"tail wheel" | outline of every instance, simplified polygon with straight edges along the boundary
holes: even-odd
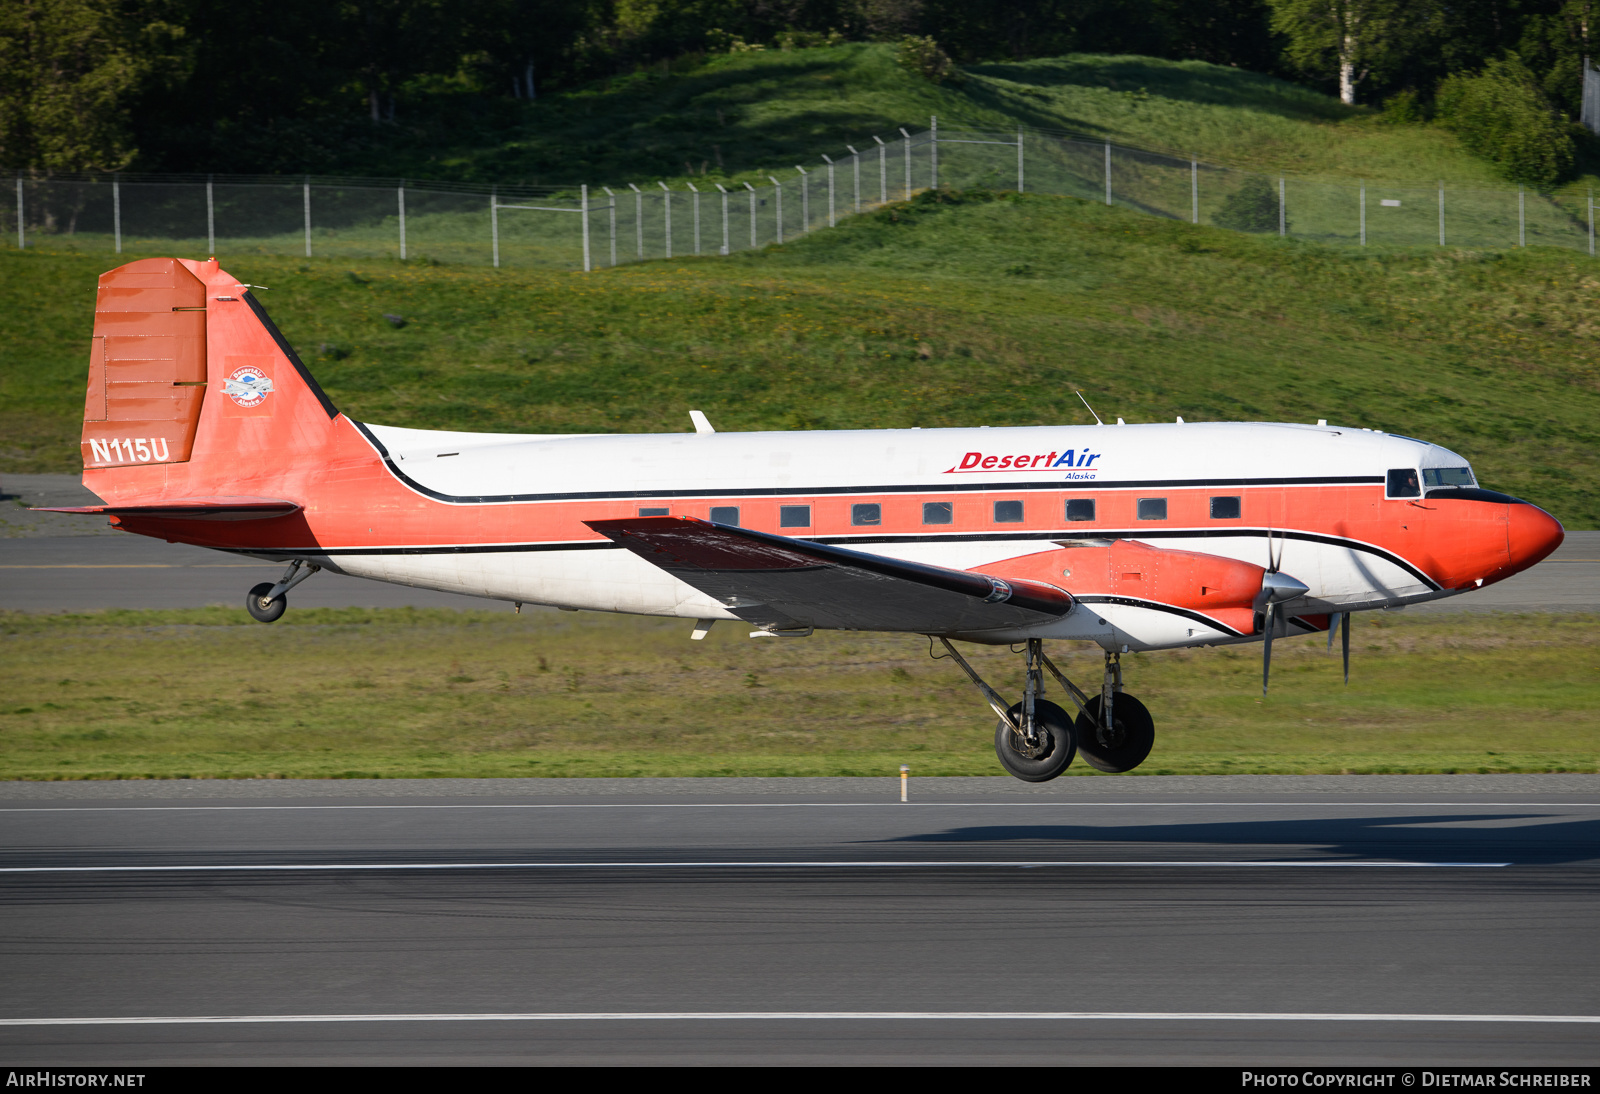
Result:
[[[1147,708],[1137,699],[1127,693],[1118,693],[1113,700],[1113,724],[1108,730],[1101,715],[1101,696],[1092,696],[1086,706],[1090,716],[1079,714],[1075,726],[1078,749],[1086,762],[1099,771],[1110,773],[1126,772],[1138,767],[1148,756],[1153,746],[1154,734],[1153,720]]]
[[[1036,747],[1030,748],[1022,737],[1004,721],[997,721],[995,748],[1001,764],[1010,775],[1027,782],[1044,782],[1059,776],[1071,763],[1076,752],[1075,736],[1070,716],[1060,706],[1038,699],[1035,703]],[[1009,713],[1013,719],[1020,719],[1022,704],[1018,703],[1010,708]]]
[[[266,598],[275,586],[271,583],[261,583],[251,588],[246,598],[245,605],[249,614],[257,621],[267,623],[275,621],[283,615],[287,607],[286,596],[281,594],[270,600]]]

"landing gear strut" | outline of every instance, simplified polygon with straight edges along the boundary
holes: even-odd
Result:
[[[1000,717],[995,732],[995,750],[1002,766],[1010,774],[1025,781],[1044,782],[1061,775],[1079,752],[1095,769],[1113,774],[1134,769],[1147,757],[1153,744],[1153,720],[1142,702],[1122,691],[1120,654],[1107,652],[1100,695],[1091,697],[1069,680],[1044,653],[1040,639],[1028,639],[1025,648],[1026,670],[1023,700],[1008,707],[1001,696],[986,684],[946,638],[938,639]],[[1057,680],[1079,711],[1075,723],[1063,708],[1041,698],[1045,669]]]
[[[275,621],[283,615],[287,608],[286,591],[321,570],[319,566],[306,563],[302,560],[294,560],[286,570],[281,580],[277,584],[261,583],[251,588],[246,598],[245,605],[248,612],[257,621],[268,623]]]
[[[1092,767],[1103,772],[1120,773],[1132,770],[1147,758],[1154,741],[1153,719],[1145,706],[1136,698],[1122,691],[1122,677],[1119,654],[1107,652],[1101,693],[1084,704],[1075,726],[1081,754]]]

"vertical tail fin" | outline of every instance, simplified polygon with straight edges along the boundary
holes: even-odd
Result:
[[[248,289],[212,261],[161,258],[136,261],[100,277],[82,440],[86,485],[108,501],[282,492],[272,488],[325,461],[339,440],[339,413]]]

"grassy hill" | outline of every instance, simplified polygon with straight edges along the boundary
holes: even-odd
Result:
[[[1383,252],[1331,248],[1187,225],[1063,197],[938,193],[846,221],[839,229],[745,255],[648,263],[588,274],[269,258],[229,261],[233,274],[272,288],[261,296],[340,406],[356,418],[397,425],[494,431],[635,431],[688,429],[687,408],[703,407],[720,429],[1035,424],[1086,420],[1073,391],[1081,387],[1104,417],[1332,421],[1433,439],[1470,457],[1484,482],[1543,504],[1573,528],[1600,528],[1600,296],[1600,266],[1584,255],[1554,250]],[[102,256],[0,251],[0,470],[73,470],[95,276],[110,264]],[[408,317],[397,331],[383,313]]]
[[[1064,129],[1132,145],[1183,152],[1216,163],[1304,175],[1406,182],[1502,185],[1488,165],[1467,152],[1450,132],[1425,124],[1389,125],[1365,108],[1352,108],[1297,84],[1203,62],[1120,56],[1086,55],[972,67],[961,84],[934,85],[900,68],[889,44],[851,44],[805,50],[696,57],[524,103],[442,91],[407,106],[399,126],[355,129],[310,168],[322,172],[550,185],[673,182],[690,177],[761,180],[769,173],[893,133],[897,126],[926,126],[932,114],[943,124]]]

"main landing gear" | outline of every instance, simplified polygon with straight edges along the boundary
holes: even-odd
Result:
[[[1041,639],[1027,639],[1025,653],[1026,669],[1023,699],[1008,707],[1001,696],[986,684],[946,638],[938,639],[999,716],[994,745],[1001,764],[1010,775],[1029,782],[1045,782],[1062,774],[1079,753],[1095,769],[1113,774],[1132,770],[1146,759],[1153,745],[1154,732],[1152,716],[1140,701],[1122,690],[1120,654],[1107,652],[1100,694],[1090,697],[1065,676],[1043,652]],[[1080,712],[1074,722],[1063,708],[1042,698],[1043,674],[1048,670]]]
[[[255,620],[265,623],[274,622],[282,616],[287,608],[286,591],[321,570],[319,566],[305,563],[301,560],[293,560],[278,583],[260,583],[251,588],[246,598],[245,605],[248,612]]]

